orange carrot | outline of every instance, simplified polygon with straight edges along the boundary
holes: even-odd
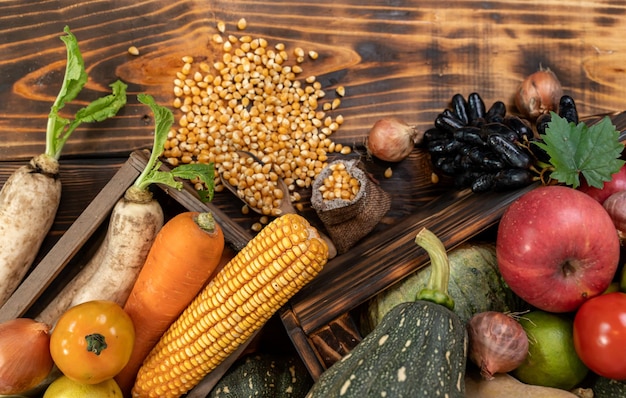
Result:
[[[136,375],[144,359],[170,325],[189,304],[215,272],[220,263],[225,246],[223,232],[210,213],[184,212],[175,216],[164,225],[158,233],[124,307],[133,321],[136,331],[135,345],[129,363],[115,378],[125,396],[129,395],[135,380]]]

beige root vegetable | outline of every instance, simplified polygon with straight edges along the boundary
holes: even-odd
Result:
[[[521,382],[508,374],[496,374],[493,380],[485,380],[480,375],[468,372],[465,377],[465,388],[466,398],[500,398],[504,397],[509,398],[577,398],[578,396],[568,391],[554,388],[526,384]]]
[[[29,164],[18,169],[6,181],[0,192],[0,306],[4,304],[19,285],[33,263],[40,248],[53,223],[61,198],[61,181],[59,177],[59,159],[64,145],[70,135],[81,123],[101,121],[115,115],[126,102],[126,85],[119,80],[112,84],[113,93],[98,99],[76,112],[73,121],[61,116],[57,113],[68,102],[74,99],[87,81],[87,75],[76,38],[66,26],[65,31],[68,35],[60,37],[67,47],[67,65],[62,87],[49,113],[46,134],[46,145],[44,153],[33,158]]]
[[[59,165],[57,160],[45,155],[41,155],[32,159],[30,163],[17,169],[6,181],[0,193],[0,305],[6,302],[23,278],[36,257],[38,251],[53,223],[61,199],[61,182],[58,176]]]
[[[106,236],[95,253],[74,279],[68,283],[54,299],[35,319],[53,325],[60,315],[72,306],[91,300],[111,300],[123,306],[155,237],[163,224],[164,218],[161,206],[148,190],[140,190],[135,187],[130,187],[124,197],[117,202],[112,211]]]

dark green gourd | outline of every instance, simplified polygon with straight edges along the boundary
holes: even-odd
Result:
[[[416,243],[427,251],[431,259],[432,273],[428,286],[417,294],[417,301],[401,303],[389,311],[378,325],[348,354],[324,372],[309,391],[306,398],[323,398],[336,397],[349,398],[390,397],[399,398],[438,397],[457,398],[464,397],[465,387],[464,379],[467,359],[468,339],[464,322],[452,310],[454,303],[447,293],[449,274],[449,264],[445,249],[439,239],[430,231],[424,229],[416,236]]]
[[[261,398],[303,398],[312,385],[313,381],[305,366],[296,355],[279,355],[260,353],[253,353],[239,359],[235,363],[220,380],[206,398],[246,398],[250,397]]]

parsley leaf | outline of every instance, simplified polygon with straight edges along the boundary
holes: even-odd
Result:
[[[580,185],[581,174],[590,186],[601,188],[605,181],[610,181],[613,174],[619,171],[625,162],[619,158],[625,145],[619,141],[619,134],[609,117],[605,117],[598,123],[589,127],[581,121],[577,126],[551,111],[551,119],[542,138],[543,142],[535,142],[535,144],[545,151],[550,157],[550,162],[552,169],[550,177],[557,181],[576,188]]]

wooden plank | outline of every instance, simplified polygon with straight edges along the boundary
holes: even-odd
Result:
[[[621,27],[626,25],[626,4],[609,0],[573,1],[548,0],[538,4],[524,0],[487,3],[473,0],[400,0],[391,4],[385,0],[319,0],[314,2],[302,0],[253,1],[249,0],[177,1],[118,0],[114,2],[61,0],[57,1],[0,1],[0,75],[4,77],[0,87],[0,141],[12,144],[0,147],[0,159],[27,159],[43,150],[45,119],[62,81],[66,50],[59,38],[66,23],[77,36],[91,77],[83,93],[62,112],[67,116],[84,104],[108,91],[108,85],[119,77],[129,84],[129,105],[112,121],[81,126],[69,140],[63,153],[68,156],[123,156],[151,145],[148,110],[135,99],[138,92],[153,94],[162,104],[171,104],[173,79],[182,65],[181,57],[187,54],[213,63],[221,54],[208,47],[218,19],[227,22],[227,33],[239,34],[234,25],[241,16],[248,20],[247,34],[317,51],[321,56],[314,62],[304,62],[305,75],[316,75],[330,95],[339,83],[347,88],[340,110],[346,121],[334,138],[345,143],[361,142],[373,122],[382,116],[396,116],[422,128],[429,124],[455,93],[479,92],[488,103],[501,99],[512,106],[512,96],[522,78],[543,65],[557,72],[567,92],[575,97],[583,115],[626,109],[624,62],[626,49]],[[139,56],[131,56],[126,50],[133,44],[140,50]]]
[[[79,217],[75,220],[73,224],[41,261],[35,267],[6,302],[0,309],[0,323],[14,318],[22,316],[41,295],[72,258],[106,218],[117,201],[134,180],[139,176],[139,172],[128,163],[119,170]]]

